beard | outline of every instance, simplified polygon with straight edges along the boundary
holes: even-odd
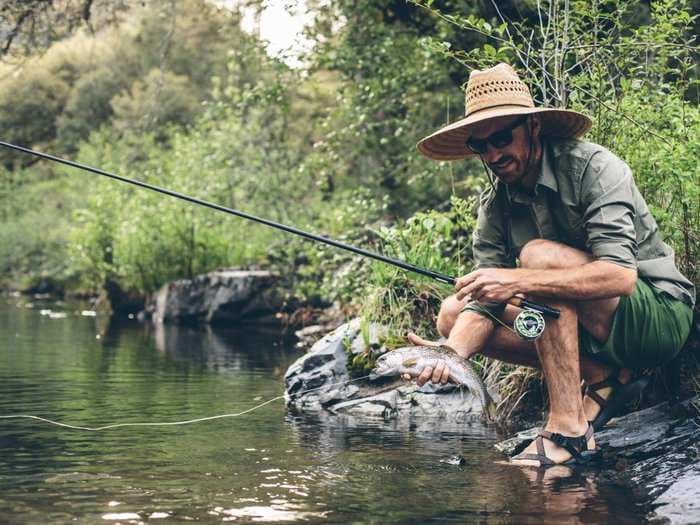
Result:
[[[518,175],[517,170],[517,164],[512,156],[498,160],[500,162],[489,164],[489,168],[497,177],[505,182],[509,182],[510,179],[517,178]]]

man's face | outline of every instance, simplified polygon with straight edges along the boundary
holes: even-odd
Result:
[[[486,150],[481,156],[484,161],[498,179],[508,185],[512,185],[522,182],[527,167],[531,141],[536,139],[539,135],[539,121],[535,118],[531,118],[512,129],[512,141],[500,148],[487,143]],[[490,119],[475,125],[472,132],[472,137],[476,139],[485,139],[493,134],[510,127],[519,120],[521,116],[506,116]],[[536,151],[533,150],[533,157],[530,162],[535,162]],[[531,135],[527,130],[532,125]]]

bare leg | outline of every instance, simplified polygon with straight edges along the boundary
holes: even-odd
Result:
[[[493,333],[487,342],[481,353],[487,357],[498,360],[517,365],[540,369],[541,367],[534,344],[524,340],[502,327],[498,327]]]
[[[481,352],[488,356],[515,364],[534,367],[538,368],[539,364],[533,344],[522,340],[503,327],[497,326],[489,319],[476,312],[461,312],[462,308],[466,304],[466,300],[458,301],[455,296],[450,296],[443,302],[438,319],[438,329],[444,336],[448,336],[446,343],[450,346],[459,354],[467,358],[476,353]],[[417,384],[421,385],[430,380],[434,382],[445,382],[448,376],[444,376],[444,368],[438,364],[434,369],[430,367],[425,367],[416,379]],[[422,345],[432,343],[415,334],[409,334],[408,338],[413,344]],[[508,315],[515,317],[513,313],[509,311]],[[517,310],[510,306],[506,309]]]
[[[581,266],[594,260],[592,255],[577,249],[556,242],[540,239],[528,242],[520,252],[520,260],[522,268],[545,269],[557,269]],[[590,301],[582,301],[575,303],[580,325],[585,327],[587,331],[600,341],[606,340],[610,331],[613,315],[619,303],[619,297]]]
[[[550,408],[550,416],[546,426],[549,430],[567,435],[581,435],[587,430],[587,421],[584,416],[580,393],[580,374],[579,353],[577,331],[577,317],[576,310],[570,305],[566,303],[556,305],[561,311],[561,316],[555,321],[550,321],[542,336],[534,342],[548,388]]]
[[[534,345],[518,337],[510,331],[484,318],[480,314],[470,313],[460,314],[461,310],[469,302],[468,298],[457,300],[455,295],[451,295],[443,301],[437,322],[438,331],[448,339],[449,344],[458,350],[464,348],[469,354],[480,352],[488,357],[514,364],[539,368],[539,362],[536,355]],[[508,304],[501,318],[504,323],[510,326],[521,310]],[[485,327],[481,333],[473,328],[473,318],[480,320]],[[466,320],[468,314],[472,319]]]
[[[523,249],[520,254],[522,266],[536,268],[563,268],[586,264],[594,259],[590,254],[562,244],[550,241],[538,239],[530,242]],[[609,336],[613,317],[619,303],[619,296],[614,298],[592,301],[583,301],[576,304],[579,322],[597,341],[605,341]],[[614,370],[582,353],[580,360],[582,377],[587,384],[593,384],[605,380]],[[584,396],[583,402],[585,415],[589,421],[594,420],[600,410],[600,406],[588,396]],[[627,382],[633,377],[630,369],[621,369],[618,378],[623,383]],[[611,392],[610,387],[597,391],[600,396],[607,399]]]
[[[522,266],[532,268],[561,268],[579,266],[593,260],[592,255],[559,243],[539,239],[530,242],[522,250],[520,256]],[[534,345],[520,340],[502,328],[493,329],[476,341],[481,343],[479,350],[487,356],[508,362],[528,366],[538,366],[539,362],[534,353]],[[579,302],[568,307],[575,309],[576,319],[598,340],[606,340],[609,334],[612,318],[619,302],[619,297],[601,300]],[[465,322],[466,328],[460,331],[461,322],[457,322],[462,307],[466,304],[467,300],[457,301],[454,296],[450,296],[443,303],[438,319],[437,328],[443,336],[448,336],[454,347],[466,338],[474,342],[474,335],[469,327],[473,324]],[[582,354],[579,358],[580,374],[589,385],[603,380],[609,376],[612,369]],[[600,408],[597,403],[585,396],[584,401],[585,414],[588,421],[594,419]],[[508,307],[504,315],[504,321],[510,324],[518,310]],[[619,378],[624,382],[630,378],[630,371],[623,369]],[[609,392],[602,389],[599,394],[606,398]],[[575,337],[577,333],[576,323],[572,329]]]
[[[485,319],[481,321],[488,323],[489,331],[486,338],[474,335],[473,320],[465,317],[479,314],[470,313],[459,314],[462,305],[452,296],[443,305],[440,317],[440,326],[444,330],[454,318],[449,334],[448,342],[459,351],[464,351],[469,342],[485,341],[480,351],[487,356],[526,366],[541,366],[548,389],[550,401],[550,413],[544,429],[568,436],[578,436],[586,433],[588,421],[584,412],[580,392],[581,379],[578,340],[578,315],[575,307],[567,302],[551,304],[561,310],[560,319],[548,321],[544,334],[534,343],[524,341],[503,327],[494,328],[493,323]],[[566,450],[544,440],[545,454],[555,462],[563,462],[571,457]],[[519,310],[508,305],[503,317],[509,324]],[[534,443],[523,452],[536,453],[536,447]],[[588,444],[590,450],[596,446],[592,437]],[[523,463],[537,465],[535,461],[522,461]]]
[[[512,364],[531,367],[540,369],[540,365],[534,344],[520,338],[502,326],[496,326],[490,321],[484,319],[489,325],[478,352],[488,357]],[[438,320],[438,328],[442,336],[449,337],[450,345],[457,350],[464,348],[471,354],[474,350],[473,344],[478,343],[473,336],[472,323],[467,321],[464,314],[460,315],[461,310],[470,299],[459,301],[453,295],[444,300]],[[514,318],[520,312],[518,308],[508,305],[502,317],[504,323],[511,325]],[[472,339],[471,344],[466,339]]]

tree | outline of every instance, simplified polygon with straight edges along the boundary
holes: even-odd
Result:
[[[0,8],[1,21],[0,26],[0,59],[6,59],[10,56],[17,58],[48,48],[52,43],[74,32],[76,28],[86,26],[92,31],[96,28],[94,24],[96,17],[100,26],[112,23],[117,20],[117,15],[125,10],[128,4],[127,0],[5,0]]]
[[[117,130],[124,132],[128,131],[138,133],[152,132],[163,140],[167,134],[167,125],[174,125],[184,126],[192,122],[199,109],[200,105],[190,81],[187,77],[158,69],[152,69],[144,79],[135,81],[129,90],[123,93],[117,94],[112,98],[110,103],[113,115],[113,125]]]

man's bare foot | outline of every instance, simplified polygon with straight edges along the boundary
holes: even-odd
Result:
[[[585,395],[583,398],[583,407],[586,419],[593,422],[602,408],[599,402],[595,400],[593,396],[589,395]],[[608,376],[603,379],[607,379],[612,375],[617,373],[616,379],[622,384],[626,384],[632,379],[632,371],[629,369],[621,369],[617,371],[613,369]],[[610,386],[604,386],[593,390],[594,392],[604,400],[608,400],[612,394],[613,388]],[[594,388],[596,384],[603,380],[590,383]]]
[[[409,342],[415,345],[432,347],[439,346],[440,343],[423,338],[412,332],[407,333],[407,338]]]
[[[415,345],[433,347],[444,345],[448,346],[461,356],[467,358],[469,354],[466,347],[460,342],[449,338],[441,342],[438,342],[425,339],[410,331],[407,335],[408,341]]]

